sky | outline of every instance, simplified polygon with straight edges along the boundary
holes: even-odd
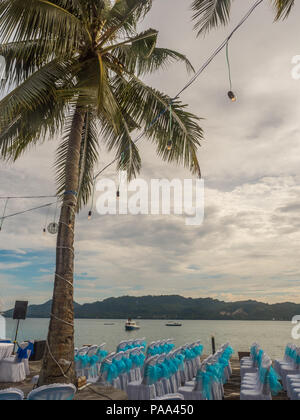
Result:
[[[254,299],[270,303],[288,301],[300,303],[299,245],[300,241],[300,143],[299,139],[300,83],[292,78],[292,57],[300,55],[299,36],[299,20],[300,6],[298,2],[289,20],[274,24],[274,15],[269,3],[265,1],[229,43],[233,86],[239,100],[233,104],[227,99],[228,77],[224,52],[220,54],[193,86],[182,95],[181,100],[189,105],[189,110],[200,117],[205,136],[199,155],[205,186],[205,222],[199,227],[186,226],[180,216],[101,216],[96,213],[91,221],[87,220],[88,208],[79,215],[76,228],[75,299],[78,303],[94,302],[111,296],[177,294],[189,297],[210,297],[227,301]],[[3,308],[10,308],[16,299],[27,300],[33,305],[51,299],[55,261],[55,236],[41,234],[46,220],[47,209],[5,220],[0,236],[0,300]],[[196,37],[191,20],[190,1],[174,0],[155,0],[153,8],[142,24],[143,28],[151,27],[159,30],[159,45],[175,49],[187,55],[198,69],[254,2],[247,0],[234,2],[231,24],[227,27],[213,31],[204,37]],[[13,195],[52,195],[55,191],[55,178],[53,166],[58,139],[53,139],[28,153],[13,165],[1,163],[0,176],[0,196]],[[143,162],[141,177],[148,180],[152,178],[190,178],[190,174],[183,168],[163,162],[156,156],[153,146],[142,140],[139,146]],[[172,96],[185,84],[189,77],[183,64],[175,64],[145,80],[153,86]],[[45,203],[50,200],[10,200],[7,212],[11,213]],[[99,169],[108,162],[111,156],[101,149],[99,163]],[[112,168],[105,173],[105,177],[117,178],[116,169]],[[48,221],[54,220],[55,205],[48,214]],[[0,213],[4,203],[0,201]]]

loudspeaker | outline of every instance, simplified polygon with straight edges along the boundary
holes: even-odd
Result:
[[[14,320],[25,320],[27,315],[28,301],[16,301],[15,304],[14,312],[13,317]]]

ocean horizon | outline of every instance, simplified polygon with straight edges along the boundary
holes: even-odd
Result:
[[[140,319],[136,322],[140,325],[140,330],[125,332],[125,319],[75,319],[75,346],[80,347],[84,345],[89,345],[106,343],[105,348],[110,351],[115,351],[120,341],[145,337],[148,344],[154,341],[169,338],[173,338],[176,347],[198,340],[204,345],[204,353],[210,354],[212,349],[211,344],[211,336],[215,337],[217,347],[226,342],[230,342],[235,351],[235,357],[239,352],[247,352],[253,342],[259,342],[272,359],[282,359],[287,343],[292,342],[299,345],[299,340],[293,340],[292,335],[293,323],[286,321],[242,321],[234,320],[230,321],[224,320],[220,321],[204,320],[182,320],[182,327],[169,327],[165,325],[168,320],[152,320]],[[20,322],[18,341],[29,340],[45,340],[48,332],[49,319],[41,318],[29,318]],[[10,318],[6,318],[7,324],[7,338],[14,338],[16,326],[16,321]]]

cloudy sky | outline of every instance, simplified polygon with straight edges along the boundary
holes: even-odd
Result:
[[[224,53],[220,54],[198,81],[182,97],[192,112],[203,118],[202,124],[206,137],[199,154],[205,185],[205,220],[201,227],[187,227],[180,216],[96,216],[88,223],[86,210],[79,216],[76,238],[76,283],[75,300],[81,303],[101,300],[109,296],[157,294],[178,294],[194,297],[212,297],[224,300],[256,299],[267,302],[300,301],[299,245],[300,241],[300,133],[299,129],[300,101],[300,81],[291,79],[292,57],[300,54],[299,37],[299,23],[300,3],[295,7],[293,15],[286,22],[274,24],[272,11],[267,1],[254,14],[232,40],[230,49],[234,90],[238,96],[238,102],[233,104],[227,99],[228,78]],[[32,303],[41,303],[51,298],[55,257],[55,237],[42,235],[47,211],[43,210],[6,221],[0,234],[0,296],[5,307],[10,307],[15,299],[27,299]],[[152,12],[147,17],[143,25],[160,30],[160,45],[185,53],[197,69],[249,8],[253,1],[243,0],[234,3],[231,27],[212,32],[204,38],[196,38],[191,22],[190,0],[155,0]],[[29,153],[13,166],[1,164],[0,195],[51,194],[55,192],[53,164],[58,140],[54,139]],[[164,163],[156,156],[151,145],[141,141],[139,148],[143,157],[143,178],[186,178],[190,176],[184,169]],[[175,65],[146,80],[172,97],[188,79],[184,65]],[[48,202],[48,200],[9,201],[8,212],[10,213]],[[101,150],[99,168],[109,162],[109,156]],[[116,180],[114,168],[105,174]],[[51,208],[49,222],[54,218],[55,209]]]

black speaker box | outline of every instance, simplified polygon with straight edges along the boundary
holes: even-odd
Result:
[[[13,319],[16,320],[25,320],[27,315],[28,301],[16,301],[13,315]]]
[[[35,341],[34,344],[34,351],[30,358],[30,361],[39,361],[43,358],[46,346],[46,341]]]

